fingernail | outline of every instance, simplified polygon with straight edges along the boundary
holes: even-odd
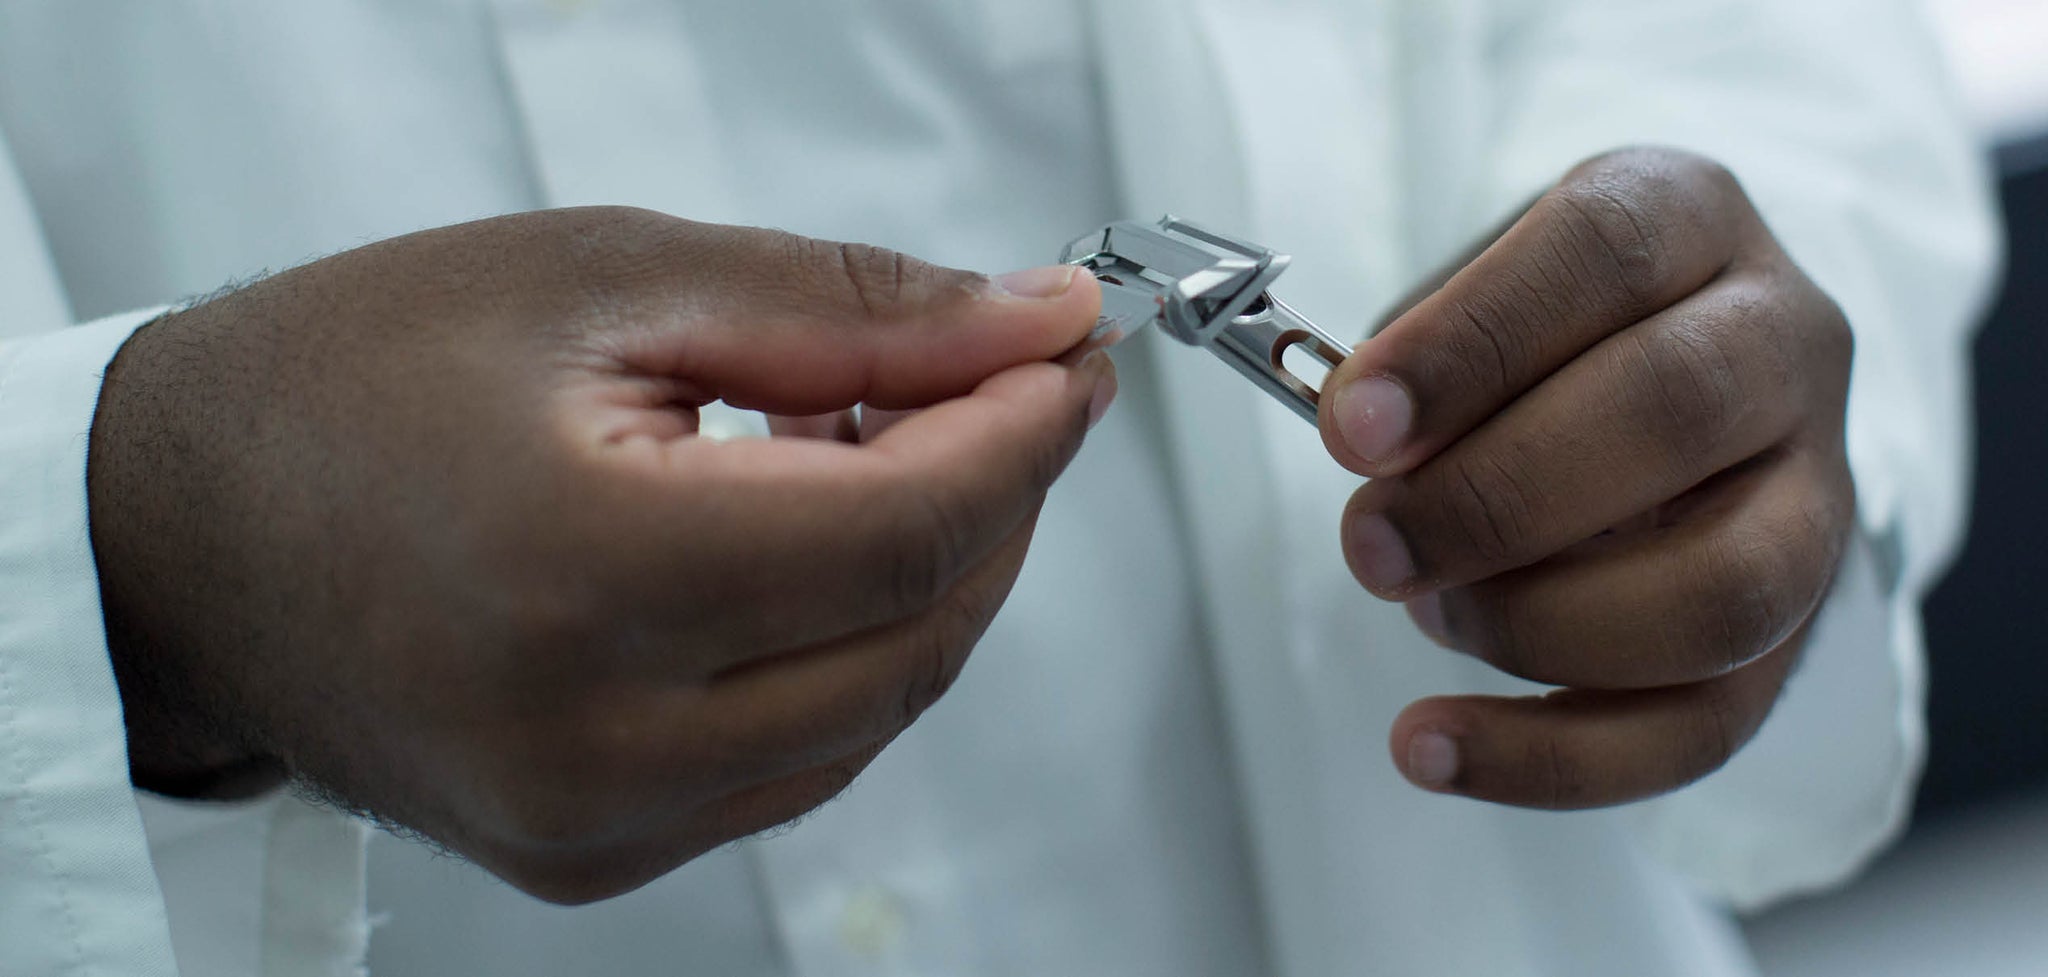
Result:
[[[1407,751],[1405,772],[1410,779],[1420,786],[1435,790],[1449,787],[1457,776],[1459,760],[1456,742],[1448,736],[1435,730],[1422,730],[1410,737]]]
[[[1353,569],[1365,586],[1377,593],[1394,592],[1411,579],[1415,572],[1411,555],[1405,542],[1399,533],[1382,514],[1370,514],[1354,518],[1349,528],[1347,548]]]
[[[1102,417],[1110,411],[1110,403],[1116,399],[1116,369],[1110,365],[1110,353],[1097,350],[1081,360],[1081,368],[1096,372],[1096,392],[1087,401],[1087,430],[1096,430],[1096,424],[1102,423]]]
[[[1003,292],[1016,297],[1031,299],[1050,299],[1064,294],[1072,286],[1078,268],[1067,265],[1054,265],[1021,270],[994,277],[991,281]]]
[[[1407,391],[1398,383],[1381,375],[1354,381],[1337,391],[1333,410],[1340,435],[1350,450],[1367,461],[1380,462],[1391,458],[1403,445],[1409,434],[1413,419],[1413,403]]]
[[[1447,649],[1456,650],[1448,632],[1440,593],[1434,592],[1406,602],[1406,609],[1419,630],[1433,642]]]

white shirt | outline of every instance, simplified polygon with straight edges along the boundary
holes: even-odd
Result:
[[[638,972],[656,967],[717,974],[1738,974],[1745,964],[1705,892],[1749,903],[1838,877],[1895,828],[1917,753],[1916,595],[1952,538],[1959,501],[1958,362],[1990,247],[1976,176],[1941,102],[1917,93],[1930,68],[1896,9],[1736,0],[1662,5],[1576,3],[1126,4],[1077,10],[1020,2],[855,4],[449,3],[413,6],[150,3],[113,18],[75,7],[0,6],[0,120],[27,192],[0,211],[1,331],[26,332],[200,292],[228,279],[411,229],[529,207],[606,201],[878,243],[990,272],[1044,262],[1060,242],[1109,218],[1175,209],[1300,254],[1282,291],[1326,326],[1361,322],[1580,157],[1636,139],[1692,144],[1736,166],[1793,252],[1850,312],[1861,341],[1850,443],[1878,561],[1853,560],[1803,671],[1756,745],[1707,784],[1632,810],[1557,817],[1418,794],[1395,776],[1380,745],[1395,708],[1425,693],[1511,685],[1422,643],[1399,615],[1359,593],[1336,557],[1335,513],[1351,486],[1296,418],[1247,397],[1231,374],[1164,344],[1123,354],[1127,393],[1055,495],[1017,592],[953,693],[842,798],[780,836],[712,854],[633,896],[581,911],[544,909],[462,869],[379,842],[377,959],[386,972]],[[0,793],[29,818],[0,826],[2,900],[36,900],[34,916],[0,912],[0,972],[81,973],[88,952],[117,972],[161,973],[165,932],[187,973],[340,973],[361,950],[359,842],[346,824],[285,798],[223,810],[144,801],[151,863],[126,791],[83,534],[82,447],[97,372],[125,324],[0,346],[0,499],[0,608],[0,673],[44,678],[0,687]]]

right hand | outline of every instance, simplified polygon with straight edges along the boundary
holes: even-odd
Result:
[[[156,322],[131,337],[110,368],[90,441],[92,536],[138,785],[174,790],[225,769],[273,769],[344,805],[426,835],[545,900],[583,902],[628,890],[719,844],[771,827],[825,802],[944,691],[1015,581],[1045,494],[1115,390],[1106,356],[1072,368],[1048,363],[1093,326],[1100,295],[1090,275],[1045,269],[999,284],[881,251],[617,208],[524,214],[414,234],[314,262]],[[719,443],[694,437],[698,407],[714,399],[785,415],[826,415],[858,403],[911,414],[864,444],[792,436]]]

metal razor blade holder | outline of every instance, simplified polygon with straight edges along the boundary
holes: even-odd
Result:
[[[1298,346],[1334,370],[1351,351],[1269,293],[1267,288],[1287,269],[1290,257],[1168,216],[1155,224],[1130,221],[1116,222],[1070,243],[1062,253],[1061,262],[1087,267],[1102,284],[1103,307],[1093,338],[1100,343],[1115,342],[1153,324],[1184,344],[1205,348],[1304,418],[1315,424],[1321,392],[1284,365],[1287,352]]]

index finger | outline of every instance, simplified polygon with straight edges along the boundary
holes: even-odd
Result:
[[[715,670],[909,617],[933,603],[1037,511],[1047,490],[1078,450],[1087,429],[1114,393],[1114,371],[1105,355],[1072,368],[1042,362],[994,375],[971,394],[918,411],[864,446],[809,439],[769,439],[716,443],[688,439],[672,443],[664,469],[622,511],[631,512],[633,599],[644,607],[669,609],[669,638],[723,651],[693,659],[691,666]]]
[[[1727,171],[1696,157],[1664,151],[1638,151],[1603,157],[1575,170],[1475,261],[1368,342],[1332,374],[1318,426],[1333,457],[1355,472],[1375,477],[1398,474],[1417,467],[1598,341],[1680,301],[1714,279],[1733,260],[1745,224],[1729,215],[1752,213]]]
[[[654,215],[600,225],[620,254],[591,275],[603,282],[620,324],[596,331],[598,349],[632,373],[676,379],[704,398],[781,415],[824,414],[858,404],[903,410],[962,395],[1000,369],[1053,358],[1083,339],[1096,322],[1101,292],[1093,276],[1074,266],[1051,265],[993,277],[931,264],[881,247],[818,240],[764,229],[707,225]]]

